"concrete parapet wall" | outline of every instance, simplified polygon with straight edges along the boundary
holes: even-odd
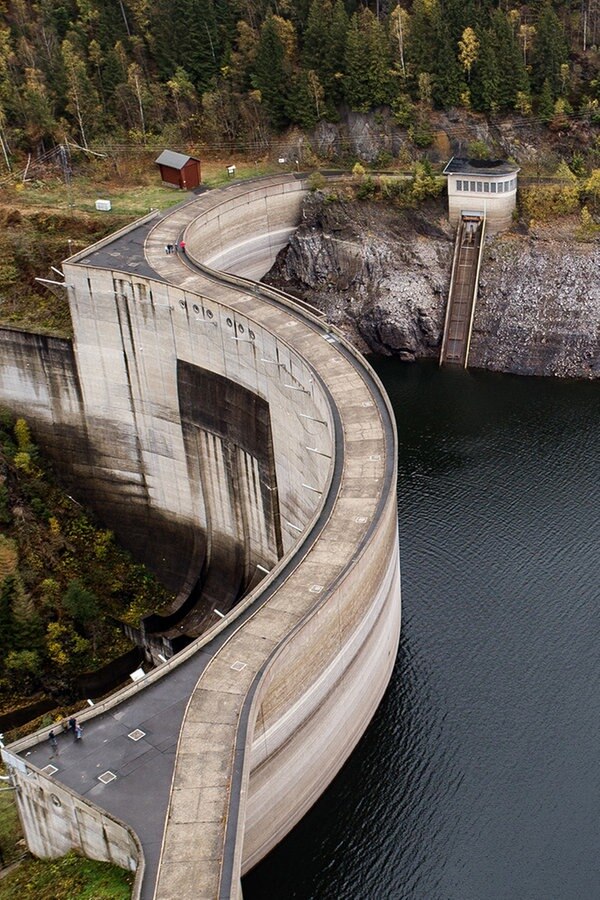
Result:
[[[240,274],[250,278],[259,279],[269,270],[276,256],[300,222],[302,202],[307,192],[306,183],[300,179],[259,185],[242,193],[238,191],[222,192],[216,204],[193,220],[185,229],[185,239],[189,254],[195,259],[214,269]]]
[[[29,849],[33,854],[43,858],[55,858],[74,850],[92,859],[110,862],[127,870],[136,872],[134,896],[139,895],[144,869],[144,857],[142,848],[133,830],[87,801],[66,787],[6,750],[2,750],[3,760],[10,770],[12,782],[15,787],[18,808]]]

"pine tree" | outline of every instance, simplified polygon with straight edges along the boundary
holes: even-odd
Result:
[[[495,40],[494,33],[487,28],[482,34],[478,53],[478,57],[473,70],[473,77],[471,83],[471,101],[474,109],[485,112],[494,112],[498,109],[500,82],[498,64],[495,49]]]
[[[370,10],[366,9],[362,13],[354,15],[351,20],[346,47],[344,91],[347,101],[353,110],[367,112],[370,108],[391,102],[391,88],[390,65],[388,37],[383,27]]]
[[[453,47],[450,30],[446,22],[440,18],[436,33],[437,55],[433,71],[433,100],[437,107],[446,107],[458,104],[462,89],[462,80],[460,68]]]
[[[286,53],[275,22],[275,17],[269,15],[262,28],[254,67],[253,86],[260,91],[261,101],[265,108],[272,124],[277,128],[283,128],[289,121],[288,108],[291,74],[286,63]]]
[[[529,81],[518,43],[509,21],[503,12],[497,10],[492,14],[493,46],[497,64],[498,76],[497,103],[500,109],[511,109],[515,107],[519,93],[527,93],[529,89]]]
[[[16,650],[39,650],[43,641],[43,628],[41,620],[31,598],[25,592],[18,579],[16,579],[11,603],[13,624],[13,640],[11,646]]]
[[[535,91],[542,91],[547,80],[553,100],[561,93],[561,66],[568,61],[568,53],[566,40],[561,23],[547,0],[543,7],[538,20],[532,53],[532,85]]]
[[[206,90],[220,69],[220,48],[214,6],[211,0],[159,0],[153,7],[151,31],[153,38],[153,48],[161,76],[166,80],[172,76],[178,67],[183,68],[189,75],[198,91]]]
[[[332,0],[312,0],[304,34],[302,60],[304,69],[315,72],[324,91],[324,97],[330,117],[335,114],[335,107],[339,102],[341,94],[340,79],[335,75],[343,69],[343,58],[348,21],[342,4],[333,5]]]
[[[25,73],[25,82],[20,90],[19,117],[21,125],[31,145],[35,146],[39,144],[43,147],[46,140],[53,140],[57,125],[54,115],[53,106],[41,71],[34,68],[26,68]]]
[[[409,33],[406,42],[407,59],[411,73],[416,81],[421,73],[425,72],[431,74],[436,66],[436,50],[432,35],[437,34],[440,26],[441,15],[438,0],[414,0]]]
[[[554,111],[554,101],[549,79],[545,79],[539,98],[538,107],[538,113],[541,119],[544,123],[548,123],[552,118]]]

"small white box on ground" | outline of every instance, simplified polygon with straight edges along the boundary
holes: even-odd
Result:
[[[95,203],[96,209],[100,211],[110,211],[112,207],[110,200],[102,199],[97,199]]]

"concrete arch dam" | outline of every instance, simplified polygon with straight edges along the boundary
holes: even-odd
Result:
[[[136,870],[135,897],[161,898],[239,897],[241,877],[292,828],[332,780],[366,728],[386,688],[396,655],[401,620],[396,501],[396,445],[393,418],[381,384],[360,355],[314,311],[282,294],[247,279],[262,276],[299,221],[306,182],[283,175],[210,192],[163,215],[151,215],[63,263],[73,323],[72,343],[3,329],[0,403],[28,416],[49,452],[54,452],[111,521],[128,520],[130,543],[143,548],[143,533],[161,526],[145,546],[157,569],[179,589],[178,604],[166,619],[147,622],[146,650],[159,664],[145,679],[80,715],[86,736],[79,746],[60,736],[59,754],[50,763],[46,729],[4,750],[3,755],[18,786],[19,806],[31,850],[41,855],[59,855],[72,847]],[[184,239],[187,254],[165,254],[165,244]]]

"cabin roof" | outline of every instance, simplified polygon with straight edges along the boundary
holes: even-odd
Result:
[[[200,161],[195,157],[186,155],[169,150],[164,150],[154,162],[158,165],[164,165],[175,169],[180,170],[191,160]]]

